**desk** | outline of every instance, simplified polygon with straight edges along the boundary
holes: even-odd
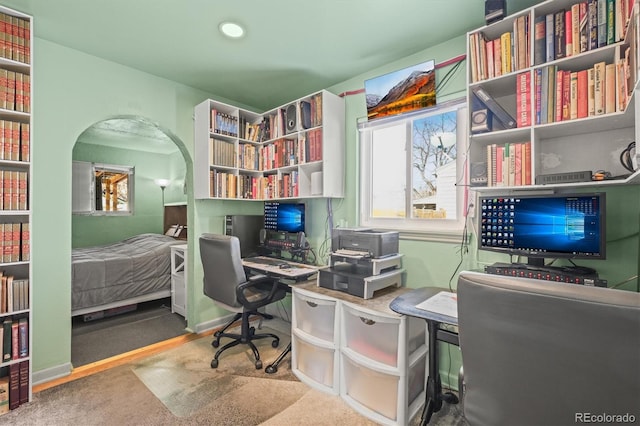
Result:
[[[442,288],[430,287],[424,287],[410,291],[395,298],[389,306],[392,310],[398,313],[419,318],[426,320],[429,333],[429,373],[427,383],[426,401],[423,411],[421,425],[427,425],[432,414],[441,410],[443,401],[454,404],[458,402],[457,397],[451,393],[443,394],[438,366],[437,345],[438,340],[459,346],[457,333],[441,329],[440,324],[448,324],[457,325],[458,321],[456,318],[416,308],[416,305],[444,290]]]

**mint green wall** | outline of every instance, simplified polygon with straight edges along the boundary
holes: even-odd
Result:
[[[35,373],[70,363],[70,262],[72,242],[71,187],[72,149],[80,133],[94,123],[114,116],[129,115],[144,117],[168,131],[181,150],[183,165],[176,159],[172,159],[170,167],[172,181],[183,179],[182,167],[186,167],[188,188],[189,234],[189,261],[188,322],[191,327],[220,316],[223,312],[201,293],[202,271],[196,240],[204,232],[222,232],[224,214],[261,214],[262,202],[192,200],[193,107],[210,96],[233,104],[215,96],[36,38],[35,42],[32,213],[33,305],[33,368]],[[612,283],[638,273],[638,221],[640,209],[638,186],[611,189],[609,229],[610,239],[619,238],[611,244],[610,259],[596,266]],[[400,245],[409,288],[427,285],[447,286],[460,261],[458,244],[402,240]],[[357,120],[366,116],[364,94],[346,96],[346,198],[333,201],[334,222],[343,221],[351,226],[357,224],[358,175]],[[334,94],[361,89],[365,79],[429,59],[439,63],[465,52],[465,36],[460,37],[329,88]],[[316,248],[325,240],[326,200],[311,200],[307,202],[310,218],[310,240]],[[453,385],[460,363],[459,351],[454,347],[451,351],[452,366],[447,351],[441,351],[443,380],[450,371]],[[440,100],[464,95],[465,78],[462,69],[438,96]],[[474,244],[462,260],[462,269],[478,267]],[[166,202],[185,200],[180,186],[169,186],[166,193]],[[441,80],[445,70],[438,70],[437,76]],[[493,262],[482,254],[481,262]]]
[[[184,191],[184,184],[187,178],[187,169],[184,159],[179,151],[178,153],[172,154],[168,156],[168,168],[165,173],[159,173],[158,177],[170,179],[170,183],[165,190],[165,203],[187,203],[187,195]],[[164,174],[168,174],[165,178]]]
[[[127,149],[116,148],[77,142],[72,153],[73,160],[124,166],[131,166],[135,167],[133,199],[134,214],[125,216],[108,216],[72,215],[72,248],[84,247],[109,243],[121,240],[141,233],[163,233],[163,210],[161,189],[154,183],[154,179],[168,177],[167,172],[170,168],[172,158],[168,155]],[[184,160],[180,157],[184,169]]]

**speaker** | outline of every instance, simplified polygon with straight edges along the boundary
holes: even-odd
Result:
[[[470,186],[472,187],[487,186],[488,182],[488,177],[487,162],[480,162],[476,163],[470,163]]]
[[[259,241],[260,245],[264,245],[265,243],[267,234],[266,229],[262,228],[259,232]]]
[[[477,133],[488,132],[492,130],[492,116],[491,112],[487,109],[480,109],[472,112],[471,121],[471,130],[473,134]]]
[[[297,127],[297,109],[295,104],[291,104],[286,107],[285,112],[285,123],[286,133],[291,133],[296,131]]]
[[[506,15],[506,0],[485,0],[485,20],[487,25],[500,20]]]

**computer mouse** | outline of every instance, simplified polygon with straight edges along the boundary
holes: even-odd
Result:
[[[291,267],[291,265],[284,263],[282,264],[280,264],[279,267],[281,269],[290,269]]]

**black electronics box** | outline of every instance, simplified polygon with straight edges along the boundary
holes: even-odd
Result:
[[[487,25],[498,21],[502,19],[506,16],[506,0],[485,0],[485,20]]]

